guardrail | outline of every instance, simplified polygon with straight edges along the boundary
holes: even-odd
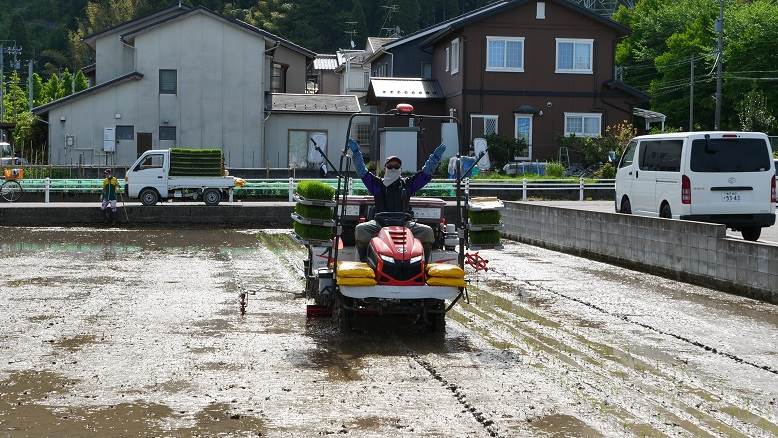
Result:
[[[522,200],[527,200],[530,193],[549,191],[578,191],[579,200],[584,200],[586,191],[599,190],[614,190],[616,181],[612,179],[586,180],[582,179],[546,179],[484,180],[472,179],[466,181],[466,187],[471,193],[500,191],[515,192],[520,191]],[[287,178],[289,179],[247,179],[244,187],[237,187],[230,191],[230,202],[234,196],[242,197],[249,196],[281,198],[286,197],[291,203],[296,187],[302,180],[318,180],[334,186],[338,185],[336,179],[317,179],[313,178],[303,179]],[[44,202],[49,203],[51,193],[98,194],[102,192],[102,179],[58,179],[44,178],[42,179],[24,179],[20,181],[26,193],[44,193]],[[418,194],[422,196],[441,197],[455,197],[455,185],[451,180],[434,179]],[[347,188],[349,195],[362,195],[369,194],[362,181],[351,179]],[[119,189],[124,192],[124,180],[119,179]]]

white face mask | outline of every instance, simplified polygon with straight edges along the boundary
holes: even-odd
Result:
[[[383,178],[383,182],[385,186],[389,186],[398,180],[401,176],[401,169],[385,169],[385,173]]]

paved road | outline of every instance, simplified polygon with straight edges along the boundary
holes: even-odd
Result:
[[[581,209],[593,211],[609,212],[610,213],[614,212],[614,205],[612,201],[532,201],[534,203],[565,208]],[[761,237],[759,241],[763,243],[778,244],[778,224],[768,228],[763,228]],[[727,235],[733,238],[742,239],[741,233],[727,230]]]
[[[9,267],[0,278],[0,435],[21,436],[308,436],[348,434],[355,436],[778,436],[778,307],[530,246],[506,242],[505,252],[483,251],[493,270],[471,277],[470,302],[457,305],[451,315],[443,341],[420,334],[408,321],[366,319],[349,335],[338,335],[329,319],[306,320],[300,273],[303,251],[284,231],[44,229],[0,229],[0,253]],[[246,316],[238,314],[237,293],[250,293]]]

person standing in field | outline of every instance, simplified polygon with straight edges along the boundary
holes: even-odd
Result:
[[[105,177],[102,182],[101,210],[105,218],[105,222],[115,223],[117,208],[117,200],[118,182],[117,178],[113,176],[110,169],[105,169],[104,173]],[[108,210],[109,204],[110,206],[110,210]]]

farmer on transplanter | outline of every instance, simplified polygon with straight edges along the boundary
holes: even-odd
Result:
[[[115,222],[115,220],[117,209],[117,201],[118,181],[116,177],[112,176],[112,173],[110,169],[105,169],[104,173],[105,177],[102,182],[101,207],[101,212],[104,214],[106,222]],[[110,203],[111,210],[106,210]]]
[[[384,177],[380,178],[367,170],[358,143],[350,138],[347,145],[351,151],[356,172],[363,182],[368,191],[373,195],[375,202],[375,212],[399,212],[410,213],[409,200],[415,193],[429,183],[446,149],[446,145],[440,145],[427,160],[421,171],[407,178],[402,177],[402,161],[396,156],[387,157],[384,164]],[[381,228],[374,219],[357,225],[355,231],[356,245],[361,261],[366,258],[369,241],[378,234]],[[434,232],[430,226],[409,221],[406,225],[421,242],[427,255],[430,254],[434,240]]]

